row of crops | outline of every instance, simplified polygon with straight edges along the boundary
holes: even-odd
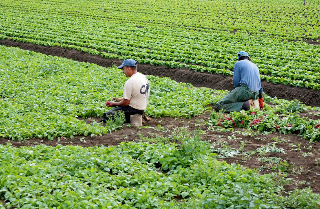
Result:
[[[318,0],[309,0],[305,7],[302,1],[298,0],[246,1],[242,0],[230,1],[201,1],[197,0],[167,1],[114,0],[106,1],[99,0],[95,1],[62,0],[46,1],[39,0],[29,1],[3,0],[0,6],[0,39],[8,38],[13,40],[49,46],[60,46],[66,48],[75,49],[108,58],[115,59],[122,59],[133,56],[139,63],[148,63],[154,65],[165,65],[174,68],[187,68],[197,71],[232,75],[237,51],[246,50],[259,67],[261,74],[261,78],[271,82],[316,89],[320,89],[319,45],[308,44],[303,40],[308,39],[316,40],[320,38],[319,9],[320,5]]]
[[[49,46],[60,46],[114,59],[134,58],[141,63],[193,69],[191,70],[232,75],[236,51],[247,50],[261,70],[263,79],[274,82],[319,89],[319,47],[303,42],[305,38],[316,39],[320,38],[318,21],[319,1],[307,1],[307,6],[297,0],[263,1],[244,0],[224,1],[194,0],[190,1],[116,0],[55,0],[51,1],[35,0],[2,0],[0,4],[0,38]],[[273,175],[259,175],[257,171],[243,168],[238,165],[218,161],[210,143],[201,140],[200,132],[190,133],[180,129],[164,140],[180,143],[124,143],[116,147],[40,146],[15,148],[9,144],[0,146],[0,208],[245,208],[319,208],[320,196],[309,189],[290,191],[286,197],[281,195],[288,181]],[[104,68],[91,63],[82,63],[14,48],[0,46],[0,137],[16,140],[27,140],[31,138],[50,140],[63,137],[104,135],[122,127],[123,118],[119,117],[115,123],[110,121],[105,126],[95,122],[86,124],[84,118],[92,117],[97,120],[109,109],[104,103],[111,98],[121,95],[126,78],[117,67]],[[254,110],[228,114],[213,111],[208,120],[209,129],[230,129],[237,127],[269,133],[274,132],[297,134],[310,141],[320,141],[320,120],[309,119],[301,114],[309,111],[319,113],[320,109],[309,107],[296,100],[287,101],[265,96],[266,106],[263,111]],[[192,117],[202,113],[229,92],[202,88],[196,88],[189,84],[178,83],[166,78],[148,76],[151,86],[151,93],[146,114],[153,117]]]
[[[17,48],[0,46],[0,137],[21,140],[32,138],[52,139],[59,137],[72,137],[78,135],[102,135],[121,127],[122,123],[121,117],[117,123],[111,123],[104,127],[98,123],[88,124],[82,119],[90,117],[101,118],[103,113],[109,109],[104,103],[111,98],[123,95],[123,85],[127,78],[117,67],[107,68],[88,63],[81,63],[66,59],[23,50]],[[299,134],[309,141],[320,141],[320,121],[301,116],[300,112],[319,111],[317,107],[309,107],[296,100],[287,101],[266,96],[264,100],[268,103],[262,112],[254,110],[250,112],[232,113],[227,117],[233,117],[233,120],[224,120],[225,115],[213,111],[209,123],[213,126],[222,126],[226,128],[234,127],[249,128],[263,131]],[[196,88],[189,84],[175,82],[167,78],[161,78],[153,76],[148,76],[151,86],[151,94],[146,114],[153,117],[191,117],[201,114],[207,109],[207,105],[214,105],[229,92],[204,88]],[[262,119],[253,127],[251,122]]]
[[[165,141],[180,141],[178,144],[149,143],[145,142],[135,143],[124,143],[117,147],[93,147],[85,148],[74,146],[36,146],[16,148],[9,144],[0,146],[0,192],[1,208],[226,208],[230,207],[251,208],[318,208],[320,200],[320,196],[309,189],[292,191],[286,196],[281,196],[286,180],[275,181],[272,175],[259,175],[257,171],[243,168],[241,166],[218,161],[210,143],[201,140],[201,132],[188,133],[182,128],[171,134]],[[88,117],[101,117],[102,113],[108,109],[105,105],[106,99],[122,94],[123,83],[127,79],[117,67],[105,68],[89,63],[81,63],[66,59],[41,54],[16,48],[0,46],[0,136],[16,140],[25,140],[34,137],[44,140],[65,136],[70,137],[77,135],[100,135],[121,127],[121,118],[115,123],[109,123],[105,126],[97,123],[87,124],[81,119]],[[298,102],[281,100],[265,96],[267,103],[264,112],[252,111],[225,115],[213,111],[208,121],[210,128],[228,128],[239,127],[268,132],[277,131],[284,133],[297,133],[298,128],[305,138],[314,141],[319,139],[318,121],[300,117],[299,113],[307,111],[319,111],[319,108],[312,108]],[[167,78],[148,76],[151,86],[150,102],[146,114],[155,117],[165,116],[176,117],[191,117],[203,113],[208,104],[215,104],[228,92],[202,88],[196,88],[188,84],[178,83]]]
[[[255,170],[246,169],[236,164],[229,164],[217,160],[216,155],[212,153],[209,143],[201,140],[200,133],[188,133],[183,128],[170,135],[170,140],[180,141],[179,145],[173,144],[138,142],[123,143],[116,147],[93,147],[85,148],[78,146],[63,146],[59,145],[55,147],[40,145],[32,147],[15,148],[8,145],[0,145],[0,199],[6,200],[0,208],[140,208],[275,208],[319,208],[320,195],[312,193],[310,189],[290,191],[287,196],[282,196],[283,188],[287,181],[277,177],[270,174],[261,175]]]
[[[15,148],[9,144],[0,146],[0,192],[1,208],[236,208],[319,208],[320,196],[309,189],[292,191],[286,196],[281,195],[288,180],[268,174],[262,176],[255,170],[246,169],[236,164],[229,164],[217,160],[213,145],[206,141],[202,141],[201,132],[190,133],[181,127],[163,141],[172,141],[180,143],[156,143],[138,142],[123,143],[116,147],[94,147],[84,148],[76,146],[36,146]],[[117,67],[105,68],[89,63],[81,63],[66,59],[41,54],[16,48],[0,46],[0,111],[0,136],[16,140],[26,140],[32,137],[51,139],[64,136],[71,137],[75,135],[100,135],[121,127],[121,117],[117,123],[109,123],[105,126],[97,123],[86,124],[81,118],[98,117],[109,108],[105,106],[106,99],[122,94],[123,83],[127,79]],[[208,120],[210,129],[239,127],[267,132],[296,133],[312,141],[319,140],[319,121],[298,116],[300,112],[319,111],[319,108],[308,107],[297,101],[287,101],[265,96],[267,103],[264,111],[254,111],[226,114],[213,112]],[[178,83],[167,78],[148,76],[151,86],[150,102],[146,114],[155,117],[165,116],[178,117],[191,117],[203,113],[208,104],[215,104],[228,92],[202,88],[196,88],[188,84]]]
[[[105,105],[106,100],[123,95],[123,87],[126,77],[119,68],[105,68],[89,63],[81,63],[66,59],[55,57],[11,47],[0,46],[0,137],[4,137],[19,140],[30,138],[45,138],[50,139],[63,136],[72,137],[76,135],[102,135],[122,126],[122,120],[117,123],[111,123],[106,126],[102,126],[98,123],[86,124],[83,118],[92,117],[101,117],[108,109]],[[195,88],[188,84],[177,83],[167,78],[158,78],[154,76],[149,76],[152,92],[146,114],[155,117],[165,116],[178,117],[190,117],[198,115],[204,111],[207,105],[220,98],[219,94],[223,95],[227,92],[213,90],[205,88]],[[168,104],[169,99],[172,103]]]

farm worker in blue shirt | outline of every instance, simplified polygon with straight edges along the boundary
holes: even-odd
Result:
[[[122,111],[125,116],[125,122],[128,123],[130,122],[130,116],[137,114],[143,114],[147,106],[150,93],[150,89],[149,82],[146,76],[142,74],[137,71],[137,62],[133,59],[127,59],[117,68],[122,69],[125,76],[130,78],[125,82],[123,97],[121,98],[113,98],[112,101],[107,101],[106,105],[109,107],[116,107],[111,110],[103,114],[102,122],[106,123],[109,118],[113,118],[117,111]]]
[[[234,111],[249,110],[250,106],[262,109],[264,107],[263,100],[263,89],[261,85],[261,81],[258,67],[253,63],[249,57],[248,53],[244,51],[240,51],[237,55],[238,59],[234,67],[233,82],[235,89],[233,90],[217,103],[214,107],[216,111],[223,110],[227,113]]]

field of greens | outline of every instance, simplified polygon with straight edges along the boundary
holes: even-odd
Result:
[[[123,120],[119,117],[119,121],[102,126],[98,123],[88,124],[82,119],[90,117],[97,117],[101,118],[103,113],[111,109],[106,107],[105,102],[114,97],[121,97],[123,93],[123,85],[127,79],[120,69],[114,68],[104,68],[94,64],[77,62],[70,60],[22,50],[16,48],[0,46],[0,133],[0,137],[9,138],[15,140],[21,140],[32,138],[52,139],[58,137],[72,137],[76,135],[92,136],[105,134],[121,127]],[[227,92],[205,88],[195,88],[188,84],[178,83],[167,78],[160,78],[153,76],[148,76],[151,86],[151,96],[146,114],[153,117],[167,116],[174,117],[191,117],[203,113],[207,105],[217,101]],[[167,103],[170,99],[171,103]]]
[[[0,10],[0,38],[48,46],[59,46],[71,49],[75,49],[108,58],[121,59],[128,57],[134,57],[141,63],[191,69],[196,71],[216,73],[226,75],[232,75],[234,62],[236,58],[235,54],[241,50],[247,51],[258,65],[260,69],[262,79],[276,83],[316,89],[320,89],[319,45],[320,31],[319,16],[320,4],[319,0],[307,0],[305,7],[302,0],[273,0],[269,1],[241,0],[228,1],[212,0],[183,0],[179,1],[171,0],[150,1],[132,0],[121,1],[117,0],[97,0],[93,1],[83,0],[55,0],[51,1],[35,0],[2,0]],[[309,45],[306,41],[315,43]]]
[[[116,123],[111,122],[105,126],[99,125],[98,121],[88,124],[82,119],[90,117],[101,118],[103,113],[110,109],[104,104],[108,99],[122,95],[124,82],[127,79],[120,69],[114,68],[105,68],[89,63],[82,63],[62,58],[45,55],[12,47],[0,46],[0,79],[1,95],[0,104],[1,109],[0,120],[0,137],[8,138],[14,140],[23,140],[31,138],[52,139],[62,137],[73,137],[79,135],[89,136],[102,135],[121,127],[123,120],[120,116]],[[318,110],[319,108],[313,108],[305,105],[296,100],[290,102],[285,100],[270,98],[266,95],[265,101],[270,103],[266,105],[263,112],[253,110],[248,112],[232,113],[228,116],[213,111],[209,123],[214,126],[249,128],[263,131],[299,134],[309,141],[320,141],[319,120],[313,120],[298,114],[308,110]],[[151,86],[151,95],[146,115],[153,117],[182,117],[189,118],[201,114],[207,109],[206,105],[213,105],[223,97],[228,91],[215,90],[207,88],[196,88],[189,84],[178,83],[168,78],[161,78],[153,76],[148,76]]]
[[[307,186],[316,181],[315,177],[305,182],[299,179],[290,179],[292,174],[304,174],[299,167],[288,172],[293,163],[277,157],[291,151],[276,147],[286,143],[296,155],[303,149],[303,160],[311,158],[314,168],[307,168],[309,172],[317,176],[320,159],[318,144],[320,140],[320,108],[307,106],[297,100],[287,101],[265,95],[265,108],[261,111],[256,109],[228,114],[212,111],[212,106],[226,95],[228,91],[200,88],[163,77],[147,76],[152,88],[146,115],[155,120],[167,117],[185,120],[210,112],[205,120],[197,123],[199,130],[187,131],[188,125],[167,129],[158,124],[152,127],[131,128],[129,124],[123,125],[123,115],[119,115],[115,122],[109,121],[105,125],[98,123],[103,113],[109,110],[104,103],[114,97],[120,97],[123,93],[123,85],[127,78],[116,66],[105,68],[91,63],[79,62],[11,47],[0,46],[0,138],[12,143],[0,143],[0,208],[209,208],[320,208],[320,196]],[[276,83],[320,90],[320,47],[319,0],[306,0],[306,5],[300,0],[235,0],[231,1],[215,0],[94,0],[1,0],[0,5],[0,38],[46,46],[58,46],[68,49],[73,49],[110,59],[134,58],[140,63],[159,65],[232,76],[237,51],[246,50],[260,69],[262,79]],[[84,140],[114,133],[121,130],[163,130],[164,135],[141,135],[139,143],[129,139],[118,146],[63,146],[60,140]],[[243,162],[252,156],[271,163],[275,172],[261,174],[258,170],[245,168],[236,163],[228,164],[220,158],[241,153]],[[262,145],[253,151],[243,151],[251,142],[236,138],[235,133],[240,131],[242,136],[273,135],[272,143],[260,141]],[[293,136],[307,142],[308,149],[295,144],[284,136]],[[306,185],[303,189],[286,190],[286,186],[297,182]],[[238,140],[241,145],[238,150],[226,146],[216,146]],[[219,141],[204,140],[205,135],[214,131]],[[32,146],[15,146],[31,140],[42,142]],[[49,141],[57,141],[56,146],[43,145]],[[123,138],[128,136],[119,134]]]
[[[0,145],[0,197],[5,208],[167,208],[284,208],[314,208],[319,206],[320,196],[309,189],[291,191],[287,197],[281,195],[287,180],[281,178],[275,181],[275,175],[259,175],[256,170],[245,169],[238,165],[218,161],[209,142],[202,141],[199,133],[188,133],[182,127],[163,142],[153,143],[144,142],[134,143],[123,143],[117,147],[108,147],[98,146],[87,148],[75,146],[61,146],[51,147],[43,145],[17,148],[10,145]],[[106,99],[122,94],[123,83],[127,79],[117,67],[105,68],[89,63],[83,63],[23,50],[17,48],[0,46],[1,92],[0,132],[2,137],[20,141],[35,138],[42,140],[55,140],[63,137],[104,135],[122,127],[122,117],[115,123],[109,123],[105,126],[95,122],[88,124],[83,119],[89,117],[98,118],[109,108],[105,106]],[[255,110],[227,115],[213,111],[208,121],[209,129],[225,129],[238,127],[265,132],[296,133],[311,141],[320,141],[319,121],[300,116],[299,113],[309,111],[319,111],[319,108],[309,107],[297,101],[287,101],[266,96],[266,106],[263,112]],[[189,84],[178,83],[167,78],[148,76],[151,86],[150,103],[146,112],[147,116],[158,117],[164,116],[188,118],[201,114],[224,96],[228,92],[203,88],[196,88]],[[166,143],[173,140],[179,143]],[[175,101],[172,104],[166,101]]]
[[[288,197],[281,196],[284,182],[279,179],[275,182],[275,176],[269,175],[260,175],[254,170],[247,169],[235,164],[230,165],[216,160],[216,154],[211,153],[209,143],[201,140],[199,133],[189,134],[182,129],[172,134],[170,138],[179,141],[179,145],[174,144],[134,142],[124,143],[116,147],[95,147],[85,148],[77,146],[58,146],[54,147],[41,145],[30,147],[15,148],[8,145],[0,145],[1,156],[0,161],[0,198],[6,200],[5,208],[244,208],[319,208],[320,195],[312,193],[309,189],[292,191]]]

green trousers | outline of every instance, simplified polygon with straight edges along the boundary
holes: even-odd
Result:
[[[217,112],[222,109],[227,113],[234,111],[241,111],[243,103],[251,99],[257,99],[259,96],[259,92],[256,92],[249,89],[247,85],[241,84],[242,85],[237,87],[228,94],[215,105],[214,108]]]

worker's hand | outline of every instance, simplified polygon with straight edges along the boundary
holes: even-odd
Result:
[[[122,99],[115,97],[111,100],[117,102],[118,102],[122,100]]]
[[[106,104],[107,107],[111,107],[116,106],[115,103],[116,102],[111,101],[107,101]]]
[[[117,106],[116,102],[117,103],[118,102],[110,101],[109,106],[110,107]]]
[[[264,105],[263,98],[260,98],[258,99],[260,110],[264,108]]]

